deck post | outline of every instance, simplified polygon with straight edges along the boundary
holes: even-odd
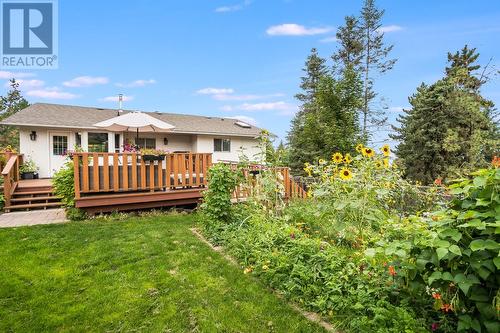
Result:
[[[74,172],[74,183],[75,199],[79,199],[80,197],[80,183],[79,164],[79,158],[78,154],[74,154],[73,156]]]

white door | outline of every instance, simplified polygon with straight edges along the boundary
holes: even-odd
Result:
[[[49,164],[49,176],[52,177],[56,171],[60,169],[64,164],[66,160],[66,154],[70,146],[70,132],[50,132],[50,136],[49,141],[50,141]]]

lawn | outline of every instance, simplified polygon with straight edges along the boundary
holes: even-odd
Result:
[[[210,332],[324,332],[321,328],[307,320],[274,295],[254,278],[243,274],[242,270],[230,264],[192,234],[190,228],[195,224],[193,215],[177,215],[134,217],[119,221],[102,220],[0,230],[0,267],[0,332],[79,331]]]

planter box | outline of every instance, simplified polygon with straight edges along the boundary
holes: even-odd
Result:
[[[29,172],[25,173],[21,173],[21,179],[35,179],[35,173],[33,172]]]
[[[165,155],[142,155],[142,159],[145,161],[160,161],[165,159]]]

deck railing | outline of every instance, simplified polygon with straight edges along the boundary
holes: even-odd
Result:
[[[242,184],[236,187],[232,194],[233,199],[237,201],[246,199],[247,197],[252,195],[256,188],[254,181],[262,169],[270,170],[276,173],[278,181],[282,182],[284,191],[283,196],[285,199],[300,198],[307,198],[307,193],[303,186],[294,180],[290,173],[290,169],[287,167],[268,167],[257,164],[252,164],[243,168],[242,172],[245,179],[249,180],[246,185]],[[230,165],[233,170],[237,170],[238,164],[231,162],[222,162]]]
[[[16,188],[20,178],[20,174],[19,169],[23,162],[23,155],[16,154],[12,153],[5,153],[5,157],[6,163],[2,171],[3,183],[4,203],[5,207],[9,207],[11,202],[11,198]]]
[[[207,171],[212,162],[212,154],[182,153],[167,154],[162,159],[155,161],[147,161],[139,153],[73,153],[75,184],[75,198],[79,199],[82,195],[103,192],[162,191],[169,189],[203,187],[207,185]]]

